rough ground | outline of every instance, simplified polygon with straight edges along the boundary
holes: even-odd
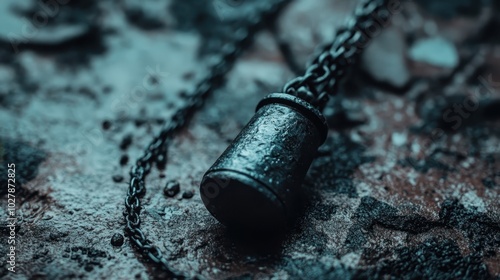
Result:
[[[259,98],[276,91],[293,76],[294,64],[303,66],[318,44],[328,42],[352,11],[357,1],[295,0],[277,20],[276,32],[267,29],[259,33],[253,47],[239,60],[222,89],[217,90],[187,128],[172,143],[166,170],[154,170],[148,178],[142,213],[143,225],[150,239],[164,251],[173,268],[189,277],[205,279],[252,278],[335,279],[371,278],[442,279],[500,279],[500,267],[500,62],[499,40],[500,12],[495,1],[412,1],[394,16],[393,25],[375,36],[375,42],[365,50],[365,55],[325,112],[332,130],[304,184],[306,208],[286,235],[261,239],[245,237],[229,232],[206,212],[197,191],[202,175],[252,115]],[[70,1],[51,10],[43,10],[37,1],[0,1],[0,161],[1,279],[152,279],[165,275],[141,257],[126,238],[122,246],[117,235],[124,235],[123,205],[129,168],[153,136],[206,73],[206,66],[244,16],[266,1],[184,0],[156,1]],[[6,259],[8,230],[4,222],[7,216],[6,164],[16,163],[16,215],[18,219],[15,274],[7,271]],[[171,199],[163,194],[163,188],[170,179],[180,182],[180,193]],[[291,56],[283,55],[279,44],[284,44]],[[191,198],[183,198],[184,191],[196,194]],[[32,28],[33,17],[39,26]],[[40,13],[48,14],[46,23]]]

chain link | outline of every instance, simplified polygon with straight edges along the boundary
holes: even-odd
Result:
[[[148,239],[140,227],[141,222],[140,215],[141,207],[140,198],[146,193],[145,182],[145,177],[150,173],[153,163],[160,167],[166,164],[167,156],[166,156],[168,145],[176,132],[185,127],[191,117],[204,103],[207,97],[217,88],[221,86],[227,73],[232,67],[235,61],[250,44],[256,32],[263,27],[265,22],[275,19],[277,15],[290,0],[279,0],[272,3],[268,3],[262,11],[249,18],[244,26],[236,30],[236,40],[224,48],[219,61],[209,69],[209,75],[198,84],[194,92],[188,99],[185,105],[176,112],[171,120],[150,143],[145,152],[136,162],[130,171],[130,179],[125,202],[124,219],[126,223],[126,232],[132,242],[145,257],[165,270],[169,278],[183,279],[187,277],[172,269],[159,248]]]
[[[320,52],[315,58],[302,76],[296,77],[284,86],[284,92],[298,97],[310,103],[320,109],[323,109],[329,99],[329,95],[335,94],[339,83],[346,74],[349,67],[355,62],[365,46],[370,41],[373,28],[381,28],[375,19],[386,21],[391,17],[388,9],[384,9],[388,4],[390,0],[364,0],[356,9],[352,18],[350,19],[345,27],[338,30],[334,40],[330,43],[321,48]]]

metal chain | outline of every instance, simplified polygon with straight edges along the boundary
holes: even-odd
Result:
[[[212,92],[223,84],[226,75],[242,52],[249,46],[256,32],[264,26],[264,22],[275,19],[277,15],[290,0],[279,0],[272,3],[266,2],[266,6],[259,12],[248,18],[245,25],[236,30],[236,40],[224,48],[219,61],[209,69],[209,75],[198,84],[193,94],[189,96],[187,103],[174,114],[171,120],[152,141],[133,167],[130,172],[130,180],[125,202],[124,218],[126,223],[126,231],[131,241],[146,258],[163,268],[170,278],[185,280],[186,276],[174,271],[168,263],[161,250],[148,239],[142,230],[140,217],[141,203],[140,198],[146,193],[145,182],[145,177],[150,173],[153,163],[160,167],[165,165],[167,160],[167,149],[169,144],[176,132],[185,127],[192,116],[204,103],[206,99]]]
[[[349,68],[357,59],[360,54],[371,38],[370,34],[375,33],[371,30],[380,28],[376,20],[388,22],[391,15],[388,9],[382,9],[388,5],[389,0],[364,0],[356,9],[352,18],[351,17],[347,25],[337,31],[334,41],[323,47],[320,52],[312,62],[303,75],[296,78],[287,83],[284,87],[284,92],[298,97],[312,104],[321,110],[326,104],[330,96],[336,93],[339,82],[346,74]]]

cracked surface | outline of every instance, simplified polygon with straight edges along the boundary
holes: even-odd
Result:
[[[499,29],[498,4],[480,0],[483,9],[465,9],[471,1],[440,1],[452,5],[450,10],[423,0],[405,5],[404,13],[396,14],[389,34],[374,40],[395,40],[399,43],[377,42],[367,53],[380,56],[375,61],[365,56],[325,111],[331,131],[304,183],[304,208],[291,229],[284,236],[245,236],[224,229],[205,209],[198,193],[200,178],[251,117],[260,98],[278,90],[293,74],[277,42],[287,42],[297,64],[302,66],[318,44],[328,41],[354,8],[356,1],[297,0],[289,6],[277,22],[279,41],[269,29],[260,32],[253,47],[237,63],[224,87],[216,92],[187,128],[172,142],[165,171],[154,169],[147,179],[147,195],[142,199],[142,226],[150,239],[163,250],[172,267],[190,277],[205,279],[249,278],[340,279],[368,278],[493,279],[500,277],[500,167],[499,76],[500,55],[491,31]],[[7,279],[131,279],[162,279],[162,272],[139,256],[123,233],[123,204],[130,165],[206,72],[207,65],[243,17],[265,1],[251,1],[216,7],[223,0],[209,2],[172,0],[163,2],[107,1],[71,1],[32,36],[20,41],[25,21],[39,10],[36,5],[5,1],[0,20],[8,29],[0,31],[0,179],[4,185],[6,163],[15,162],[19,182],[16,195],[18,221],[16,275],[7,272],[5,254],[0,255],[0,277]],[[408,58],[409,50],[418,40],[440,35],[456,48],[459,62],[455,69],[447,69]],[[391,66],[365,65],[382,61],[397,63],[403,77],[392,72],[373,74]],[[466,96],[479,92],[478,109],[467,110]],[[173,179],[181,188],[171,197],[164,194],[164,187]],[[3,186],[0,199],[0,220],[5,221],[7,202]],[[15,54],[9,32],[17,33],[18,50]],[[460,105],[463,113],[452,111],[445,120],[443,113]],[[3,238],[9,233],[5,225],[0,224]],[[379,49],[389,45],[394,49],[390,53]]]

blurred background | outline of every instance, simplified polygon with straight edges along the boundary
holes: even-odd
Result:
[[[153,243],[160,247],[172,267],[186,277],[206,279],[307,279],[358,278],[497,279],[500,275],[500,36],[500,2],[493,0],[394,1],[402,7],[393,16],[392,23],[374,32],[372,41],[325,110],[331,132],[304,182],[306,209],[286,235],[262,240],[248,240],[225,230],[205,209],[197,191],[202,176],[252,116],[257,102],[269,93],[279,92],[285,83],[303,71],[317,48],[333,39],[336,31],[346,23],[359,1],[339,0],[295,0],[286,5],[280,14],[263,22],[251,46],[237,61],[224,86],[214,92],[189,125],[171,142],[166,169],[153,168],[147,180],[147,194],[142,200],[142,226]],[[7,252],[7,163],[16,164],[16,274],[7,271],[7,254],[0,255],[0,277],[7,279],[150,279],[166,277],[164,273],[138,254],[124,234],[123,203],[127,189],[128,171],[157,132],[188,99],[199,81],[209,74],[208,66],[219,58],[221,51],[259,11],[266,8],[271,0],[119,0],[99,1],[55,0],[29,1],[1,0],[0,5],[0,223],[2,253]],[[164,194],[164,188],[178,184],[179,192]]]

